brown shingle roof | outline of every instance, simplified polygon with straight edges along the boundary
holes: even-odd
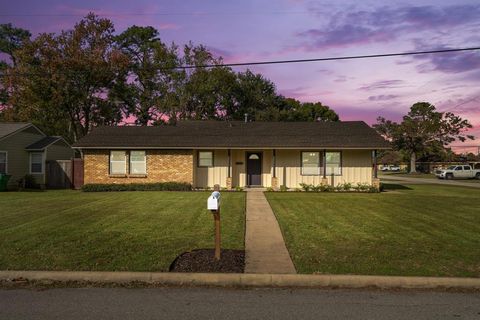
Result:
[[[362,121],[334,122],[250,122],[246,123],[239,121],[228,122],[220,121],[183,121],[174,126],[112,126],[98,127],[72,146],[78,148],[206,148],[368,148],[387,149],[391,146],[377,132]]]

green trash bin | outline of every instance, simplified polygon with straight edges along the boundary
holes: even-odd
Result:
[[[9,180],[11,176],[10,175],[0,174],[0,192],[2,191],[6,191],[7,189],[7,185]]]

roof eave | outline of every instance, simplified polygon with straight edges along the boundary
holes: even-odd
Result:
[[[265,149],[269,150],[276,149],[341,149],[364,150],[388,150],[393,148],[386,146],[367,146],[363,147],[345,146],[334,146],[336,147],[328,146],[296,146],[282,147],[284,146],[275,147],[267,146],[269,147],[253,146],[237,146],[233,147],[215,146],[206,146],[176,147],[169,147],[167,146],[163,147],[141,146],[76,146],[72,146],[73,149],[93,149],[97,150],[104,149],[114,149],[118,150],[133,149],[143,149],[147,150],[156,149],[188,149],[186,150],[195,149]]]

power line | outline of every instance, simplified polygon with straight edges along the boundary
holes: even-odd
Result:
[[[158,70],[165,70],[206,68],[225,67],[253,66],[260,65],[288,64],[297,63],[319,62],[328,61],[348,60],[363,59],[378,58],[402,56],[448,53],[471,51],[480,50],[480,47],[470,47],[468,48],[460,48],[444,49],[424,51],[419,51],[396,53],[375,54],[367,55],[345,56],[318,58],[304,59],[282,60],[258,61],[233,63],[217,64],[191,65],[179,66],[164,68],[158,68]],[[36,75],[31,73],[29,74],[26,73],[22,74],[19,73],[20,76],[25,75],[25,76]],[[6,76],[2,72],[1,76]]]
[[[480,50],[480,47],[471,47],[467,48],[461,48],[445,49],[425,51],[404,52],[400,53],[392,53],[378,54],[366,55],[346,56],[332,57],[320,58],[304,59],[282,60],[263,61],[253,62],[228,63],[224,64],[211,64],[195,66],[191,65],[177,67],[174,69],[210,68],[214,67],[227,66],[231,67],[242,66],[260,65],[275,64],[303,63],[310,62],[333,61],[336,60],[350,60],[359,59],[378,58],[389,57],[402,56],[417,55],[432,54],[447,53],[467,51],[471,51]]]

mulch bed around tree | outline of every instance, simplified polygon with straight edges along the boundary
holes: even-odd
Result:
[[[216,272],[221,273],[243,273],[245,265],[245,251],[241,250],[231,250],[229,249],[221,250],[221,257],[220,261],[216,261],[214,257],[214,249],[198,249],[190,252],[186,252],[177,257],[170,266],[170,272],[199,272],[212,273]]]

